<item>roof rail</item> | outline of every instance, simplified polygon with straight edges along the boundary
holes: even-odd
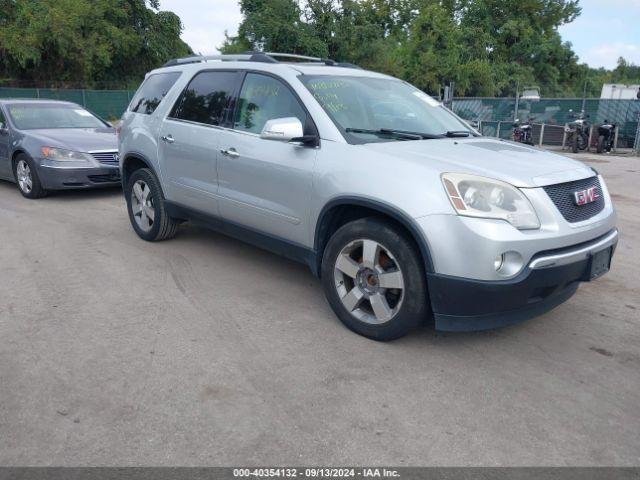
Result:
[[[249,51],[241,54],[196,55],[189,56],[170,60],[162,66],[166,67],[194,63],[198,63],[210,61],[244,61],[268,63],[279,63],[278,58],[282,58],[285,61],[289,59],[340,67],[351,68],[361,68],[353,64],[336,62],[333,60],[295,54],[272,52],[259,52]]]
[[[195,55],[173,59],[165,63],[163,67],[194,63],[206,62],[210,60],[219,61],[246,61],[250,59],[251,55],[242,54],[237,55]]]
[[[312,63],[320,63],[329,66],[335,66],[339,67],[360,69],[361,67],[351,63],[343,62],[337,62],[331,59],[325,59],[318,57],[314,57],[296,54],[272,52],[245,52],[246,54],[250,54],[254,56],[262,55],[274,59],[280,58],[287,59],[303,60]]]

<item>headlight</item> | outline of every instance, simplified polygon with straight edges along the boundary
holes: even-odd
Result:
[[[459,215],[466,216],[506,220],[519,230],[540,228],[540,222],[531,204],[521,191],[511,185],[501,181],[472,175],[455,173],[446,173],[441,176],[446,191],[454,208]]]
[[[60,161],[67,161],[71,162],[76,161],[91,161],[92,158],[89,154],[62,149],[50,147],[42,147],[41,150],[44,157],[51,160]]]

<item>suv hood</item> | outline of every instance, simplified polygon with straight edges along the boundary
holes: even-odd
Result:
[[[85,128],[77,129],[73,128],[24,130],[23,134],[31,139],[40,143],[44,146],[56,147],[81,152],[88,152],[94,150],[104,150],[111,149],[115,151],[118,149],[115,129],[104,127],[106,128]]]
[[[437,170],[441,173],[452,172],[473,174],[501,180],[518,187],[538,187],[587,178],[594,175],[593,170],[580,162],[560,155],[513,142],[480,137],[471,138],[451,138],[430,140],[369,143],[363,147],[401,159],[406,162],[419,163]]]

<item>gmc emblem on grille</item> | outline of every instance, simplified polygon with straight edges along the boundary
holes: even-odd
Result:
[[[584,190],[576,191],[573,193],[574,197],[574,201],[576,205],[581,206],[596,201],[600,196],[598,192],[598,186],[594,186]]]

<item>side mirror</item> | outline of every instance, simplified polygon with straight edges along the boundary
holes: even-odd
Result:
[[[8,133],[8,129],[5,123],[0,121],[0,134],[6,134]]]
[[[304,134],[303,130],[303,126],[300,120],[294,117],[287,117],[268,120],[266,123],[260,135],[262,139],[286,142],[301,138]]]

